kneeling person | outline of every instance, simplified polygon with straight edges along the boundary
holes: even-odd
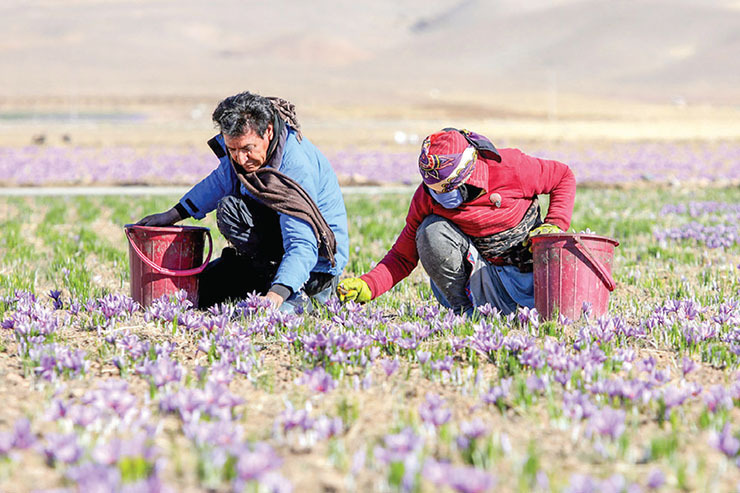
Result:
[[[311,308],[306,297],[315,297],[324,302],[333,293],[340,275],[347,262],[349,246],[345,206],[336,175],[325,156],[307,139],[302,137],[292,104],[278,98],[267,98],[246,91],[220,101],[213,114],[213,120],[221,132],[208,143],[219,159],[218,167],[182,197],[171,210],[145,217],[137,224],[155,226],[170,225],[190,216],[200,219],[215,208],[219,230],[232,246],[224,249],[221,257],[210,263],[201,275],[199,285],[199,307],[204,308],[229,299],[243,298],[252,292],[257,292],[285,311]]]
[[[566,164],[532,157],[515,148],[497,150],[487,138],[466,130],[446,129],[429,136],[423,141],[418,164],[423,181],[413,196],[404,227],[392,248],[374,269],[358,278],[344,279],[338,286],[339,299],[365,302],[378,297],[410,274],[420,260],[431,281],[432,290],[439,302],[459,314],[472,314],[475,307],[489,304],[505,314],[511,313],[519,306],[534,307],[532,260],[529,239],[533,235],[567,230],[570,224],[576,189],[575,176]],[[548,213],[543,224],[537,197],[541,194],[550,194]]]

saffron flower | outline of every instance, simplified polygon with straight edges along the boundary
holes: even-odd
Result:
[[[313,391],[321,393],[328,393],[336,387],[337,383],[330,374],[329,375],[323,367],[317,367],[312,370],[306,371],[303,376],[299,378],[297,382],[308,386]]]
[[[386,359],[380,360],[381,367],[387,376],[390,376],[399,368],[400,364],[399,360],[396,358],[392,360],[390,359]]]

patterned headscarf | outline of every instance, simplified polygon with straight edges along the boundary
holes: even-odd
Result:
[[[424,139],[419,158],[419,169],[424,183],[431,189],[439,193],[450,192],[466,182],[475,168],[478,156],[478,150],[470,144],[463,134],[456,130],[449,130],[432,134]]]

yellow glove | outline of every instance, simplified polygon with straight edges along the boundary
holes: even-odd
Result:
[[[545,223],[531,230],[528,235],[522,243],[522,246],[525,247],[529,245],[529,249],[531,252],[531,239],[532,237],[544,234],[562,233],[563,232],[558,226],[550,224]]]
[[[363,280],[359,278],[348,278],[341,281],[337,287],[337,291],[340,301],[344,302],[352,300],[361,303],[370,301],[372,297],[372,293],[367,283]]]

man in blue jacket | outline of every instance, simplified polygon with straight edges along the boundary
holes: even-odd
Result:
[[[232,246],[224,249],[222,256],[209,264],[200,277],[199,306],[203,308],[231,299],[242,298],[255,291],[286,312],[310,308],[307,296],[323,301],[333,293],[340,275],[348,260],[349,246],[346,211],[337,178],[326,157],[307,139],[302,137],[292,104],[278,98],[267,98],[247,91],[221,100],[212,115],[220,133],[208,142],[220,161],[218,167],[182,197],[172,209],[145,217],[137,224],[152,226],[167,226],[191,216],[199,219],[216,209],[218,228]]]

